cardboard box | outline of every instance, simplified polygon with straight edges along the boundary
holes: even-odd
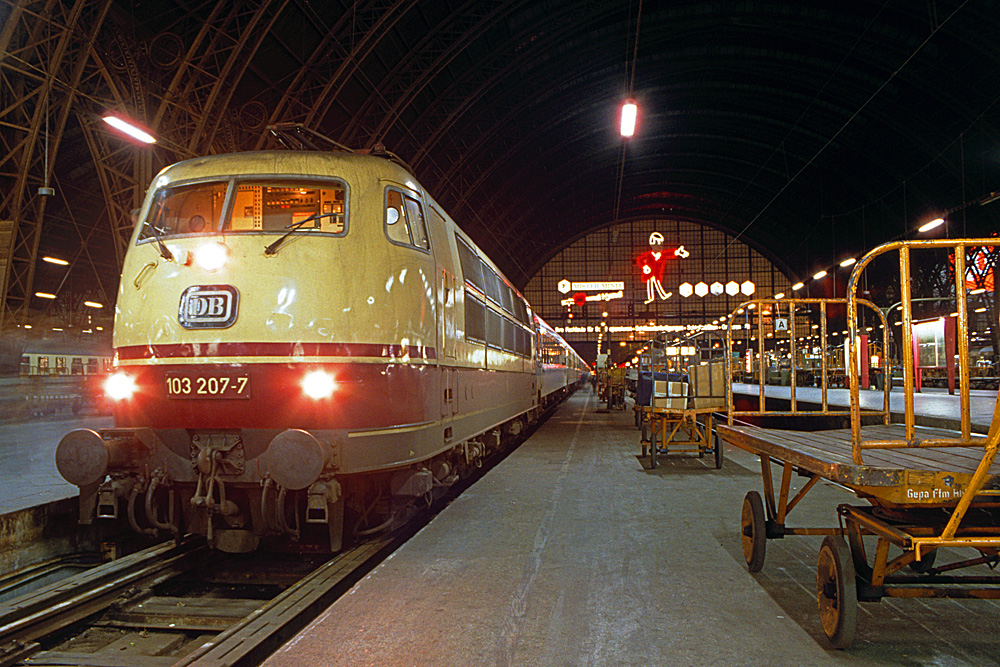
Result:
[[[688,373],[691,385],[691,396],[693,396],[693,408],[725,406],[726,389],[724,370],[724,362],[719,361],[703,365],[693,365],[688,367]]]
[[[665,397],[688,396],[688,383],[680,382],[672,382],[660,380],[655,380],[654,385],[653,397]]]
[[[653,397],[653,408],[660,408],[680,410],[686,409],[688,400],[687,397],[681,396],[675,396],[671,397]]]

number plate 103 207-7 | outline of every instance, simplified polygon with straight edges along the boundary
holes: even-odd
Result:
[[[200,399],[247,399],[251,398],[250,389],[250,378],[248,373],[205,372],[177,372],[166,374],[166,397],[171,398]]]

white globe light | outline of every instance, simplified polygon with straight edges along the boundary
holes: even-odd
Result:
[[[695,285],[695,292],[699,297],[703,297],[707,295],[709,291],[709,288],[707,284],[703,282],[700,282]]]
[[[744,295],[748,296],[752,295],[755,291],[755,284],[751,281],[748,280],[741,284],[741,291]]]
[[[739,284],[734,281],[730,281],[726,284],[725,289],[726,293],[731,296],[735,296],[739,294],[740,288]]]
[[[710,286],[710,290],[711,294],[716,296],[720,295],[724,293],[724,286],[720,282],[716,281]]]
[[[195,252],[195,261],[202,269],[208,272],[215,272],[225,266],[229,258],[229,250],[227,246],[220,242],[210,242],[199,247]]]
[[[693,293],[693,286],[689,283],[686,282],[681,284],[678,288],[680,295],[684,297],[690,297]]]

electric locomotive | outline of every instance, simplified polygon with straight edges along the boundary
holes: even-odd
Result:
[[[106,382],[116,426],[99,431],[79,430],[66,434],[57,447],[57,468],[66,479],[80,487],[80,521],[125,516],[136,531],[204,534],[212,547],[235,553],[254,550],[262,539],[338,550],[345,539],[386,529],[411,507],[482,463],[489,451],[522,431],[544,406],[572,389],[587,371],[586,365],[556,333],[536,319],[526,301],[404,167],[387,157],[347,152],[270,151],[220,155],[183,161],[160,171],[149,188],[125,258],[115,312],[113,341],[116,371]]]

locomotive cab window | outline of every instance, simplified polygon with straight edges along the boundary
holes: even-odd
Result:
[[[228,185],[226,182],[212,182],[163,188],[155,194],[144,224],[138,237],[138,242],[150,241],[157,237],[191,234],[207,234],[218,230]]]
[[[341,183],[321,183],[306,181],[270,182],[242,182],[237,184],[231,216],[225,229],[235,231],[265,231],[283,233],[292,230],[309,232],[313,231],[341,236],[345,231],[346,189]]]
[[[429,243],[421,205],[418,200],[394,189],[387,189],[386,194],[385,227],[387,236],[393,243],[412,246],[425,250],[429,250]]]
[[[316,232],[341,237],[346,231],[347,187],[343,182],[296,179],[256,179],[249,180],[202,182],[162,188],[156,192],[138,237],[138,243],[154,241],[158,237],[182,235],[205,235],[220,232],[266,232],[282,234],[292,231]]]

